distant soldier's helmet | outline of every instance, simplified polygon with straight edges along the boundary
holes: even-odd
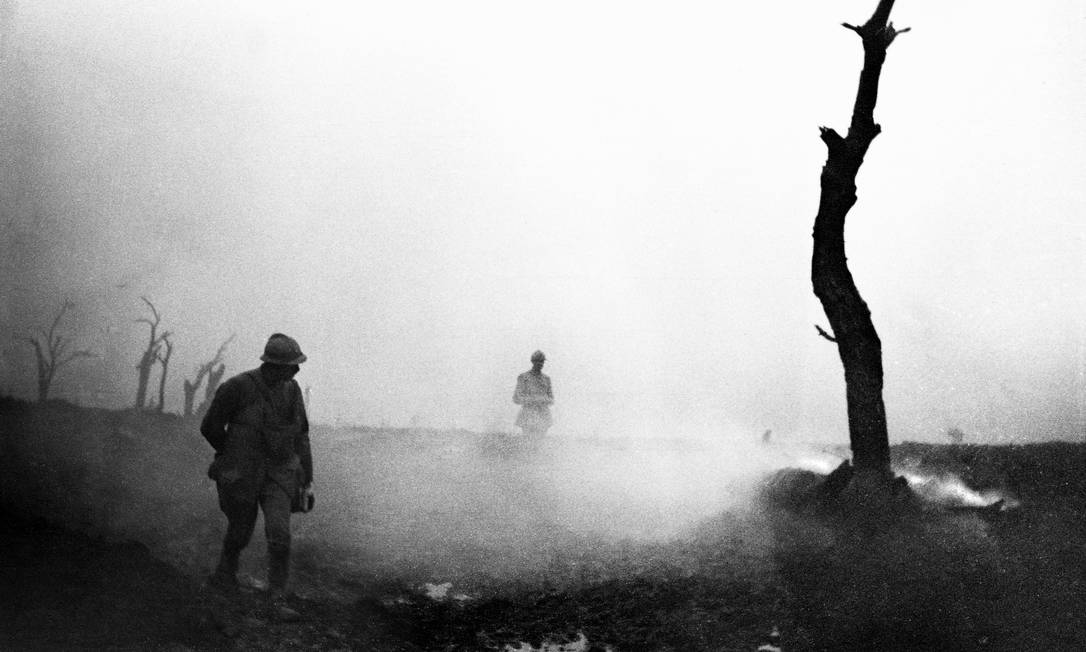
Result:
[[[267,341],[261,360],[266,363],[280,365],[299,365],[307,360],[307,356],[303,354],[297,341],[283,333],[274,333]]]
[[[538,350],[531,355],[530,360],[532,363],[541,362],[545,361],[545,356],[543,352]]]

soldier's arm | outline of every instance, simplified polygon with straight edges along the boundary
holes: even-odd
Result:
[[[295,452],[299,457],[304,474],[305,484],[311,484],[313,480],[313,465],[309,435],[309,423],[300,388],[295,381],[294,386],[294,420],[300,429],[295,438]]]
[[[513,398],[513,402],[518,405],[522,405],[524,402],[524,393],[522,387],[522,379],[518,377],[515,388]]]
[[[202,421],[200,429],[201,433],[217,453],[222,451],[226,443],[226,427],[237,410],[240,399],[240,390],[235,383],[228,381],[218,388],[210,406]]]

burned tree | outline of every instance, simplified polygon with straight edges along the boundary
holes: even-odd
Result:
[[[826,126],[821,128],[821,137],[828,149],[828,157],[821,173],[821,196],[813,231],[812,284],[829,321],[832,335],[818,328],[822,336],[836,343],[844,369],[850,442],[856,471],[873,471],[889,480],[891,476],[887,425],[882,393],[883,381],[881,342],[872,322],[869,309],[857,290],[847,264],[844,242],[845,216],[857,200],[855,180],[868,148],[881,129],[873,120],[880,74],[887,50],[897,35],[909,29],[896,30],[888,19],[894,0],[880,0],[871,18],[861,26],[843,24],[862,38],[864,59],[850,125],[845,138]]]
[[[148,343],[136,367],[138,374],[137,394],[135,408],[142,411],[146,403],[148,383],[153,366],[159,359],[159,353],[164,341],[168,340],[170,334],[167,330],[159,334],[158,329],[162,318],[152,303],[145,297],[141,297],[151,310],[152,318],[138,318],[135,322],[148,324],[150,328]]]
[[[196,380],[191,382],[188,378],[183,380],[184,402],[182,416],[189,417],[193,415],[193,410],[195,394],[203,380],[204,373],[201,373],[202,367],[198,367]]]
[[[193,412],[195,395],[204,381],[205,377],[209,379],[208,387],[212,387],[211,377],[216,367],[221,361],[227,346],[236,337],[232,333],[220,346],[211,360],[197,367],[195,380],[191,381],[185,378],[183,385],[184,391],[184,417],[192,416]],[[222,371],[215,377],[215,389],[225,370],[223,365]]]
[[[82,349],[72,351],[68,351],[71,341],[56,332],[66,311],[74,305],[66,299],[57,313],[47,331],[42,331],[36,336],[29,336],[25,338],[34,348],[37,367],[37,401],[42,402],[46,401],[57,371],[62,367],[80,358],[96,356],[91,351]]]
[[[162,337],[162,345],[156,355],[156,360],[160,363],[162,368],[159,386],[159,397],[157,407],[157,412],[164,412],[164,406],[165,388],[169,362],[172,355],[173,345],[169,338],[169,333],[164,333]],[[161,352],[164,348],[165,353]]]
[[[205,399],[199,408],[200,412],[204,412],[210,405],[225,373],[226,368],[224,363],[220,363],[217,367],[211,370],[208,375],[208,380],[205,389]]]

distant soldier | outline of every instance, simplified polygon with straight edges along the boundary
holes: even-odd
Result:
[[[258,507],[263,511],[268,553],[268,579],[273,603],[283,611],[290,612],[285,603],[291,542],[290,519],[292,511],[307,511],[311,504],[299,508],[298,497],[310,498],[313,468],[308,431],[309,427],[301,390],[293,378],[307,358],[295,340],[277,332],[266,343],[260,367],[232,377],[219,387],[201,425],[201,432],[217,453],[207,475],[216,481],[220,508],[229,520],[220,558],[211,583],[221,588],[235,588],[240,554],[249,542],[256,522]]]
[[[537,350],[531,356],[532,369],[518,376],[513,398],[514,403],[522,406],[516,420],[516,425],[521,428],[525,435],[539,437],[544,436],[552,424],[550,405],[554,403],[550,378],[541,372],[546,358],[542,351]]]

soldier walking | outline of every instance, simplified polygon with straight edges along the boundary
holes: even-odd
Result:
[[[249,543],[255,526],[258,508],[263,512],[268,554],[268,575],[270,594],[274,604],[289,612],[285,604],[291,544],[290,518],[299,488],[310,497],[313,472],[308,423],[302,393],[294,377],[307,359],[294,339],[277,332],[267,340],[260,367],[234,376],[219,387],[201,425],[201,432],[215,450],[215,459],[207,473],[217,484],[219,504],[228,521],[220,558],[211,580],[214,587],[236,589],[240,553]]]

